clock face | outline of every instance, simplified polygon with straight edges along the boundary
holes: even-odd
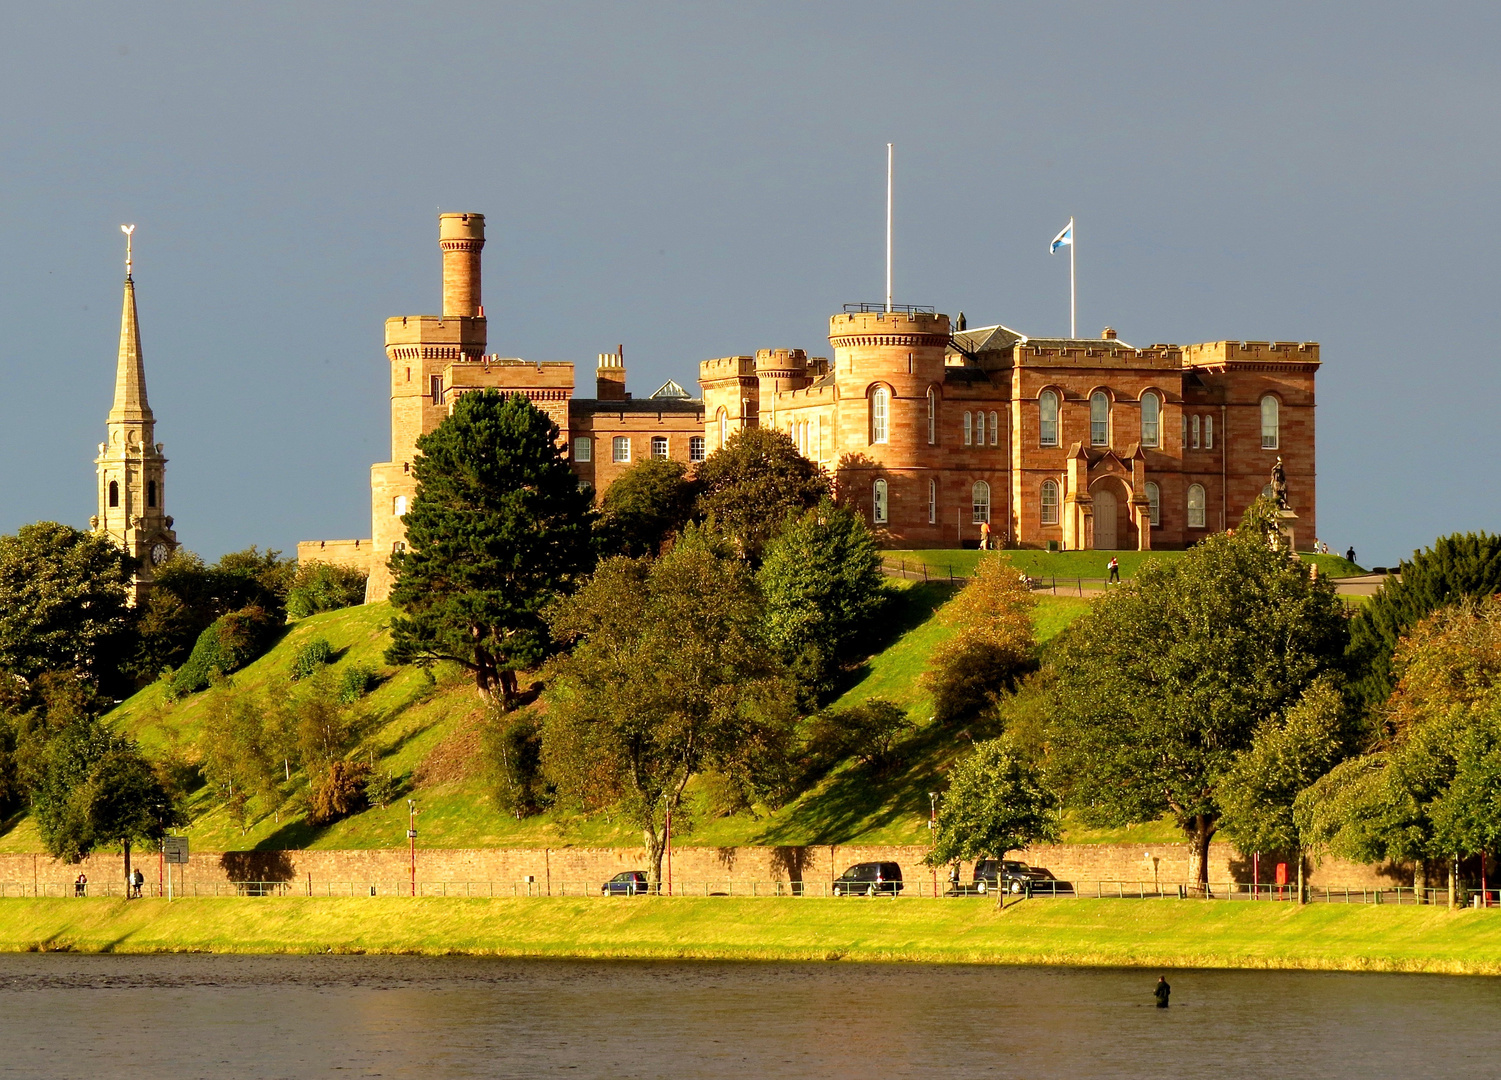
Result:
[[[170,552],[168,546],[163,542],[158,542],[151,548],[151,560],[154,565],[159,565],[165,562]]]

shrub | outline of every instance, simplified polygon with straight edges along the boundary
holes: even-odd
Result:
[[[200,634],[189,658],[173,676],[172,691],[179,696],[197,692],[207,687],[215,675],[227,675],[240,669],[265,652],[274,638],[277,627],[264,609],[257,606],[250,606],[221,616]]]
[[[508,714],[495,711],[484,730],[482,740],[497,806],[502,812],[519,818],[539,812],[551,799],[551,793],[542,776],[542,733],[537,719],[529,712]]]
[[[923,680],[933,697],[934,720],[941,725],[954,725],[973,721],[992,707],[1003,693],[1014,688],[1022,676],[1035,668],[1035,660],[1009,645],[989,638],[964,635],[955,638],[935,652]]]
[[[366,801],[369,805],[378,806],[383,809],[400,796],[403,785],[402,778],[385,770],[371,770],[365,780],[364,791]]]
[[[365,808],[370,767],[365,762],[342,760],[336,760],[313,776],[309,820],[314,824],[322,825],[331,823]]]
[[[374,670],[364,665],[350,664],[343,672],[338,693],[339,701],[344,704],[352,704],[371,691],[377,684],[379,680]]]
[[[294,618],[305,618],[314,614],[364,603],[367,575],[356,569],[320,562],[311,562],[298,565],[286,598],[287,612]]]
[[[291,674],[294,681],[309,677],[322,667],[330,663],[334,655],[334,651],[328,641],[320,637],[311,639],[301,646],[295,656]]]
[[[808,723],[805,738],[805,782],[811,782],[825,774],[841,761],[851,757],[879,772],[894,763],[896,745],[912,731],[914,726],[903,709],[892,702],[880,699],[870,699],[862,704],[842,710],[827,710],[812,717]]]

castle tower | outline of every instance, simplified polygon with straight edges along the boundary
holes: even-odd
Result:
[[[100,444],[96,460],[98,484],[98,512],[90,522],[93,529],[110,537],[138,562],[133,585],[133,600],[138,602],[149,587],[153,569],[167,559],[177,545],[172,518],[165,513],[164,446],[154,441],[154,415],[148,403],[133,278],[131,241],[134,226],[121,226],[127,237],[126,272],[114,400],[107,417],[107,441]]]
[[[387,599],[393,580],[387,564],[390,555],[405,544],[404,516],[416,492],[416,481],[411,472],[418,437],[435,429],[448,414],[450,403],[444,374],[453,364],[482,361],[488,337],[481,292],[481,254],[485,241],[485,218],[478,213],[445,213],[439,215],[439,244],[442,257],[442,315],[397,316],[386,320],[385,347],[391,375],[391,460],[371,466],[372,544],[367,602]]]

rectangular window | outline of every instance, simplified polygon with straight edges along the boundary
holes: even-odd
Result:
[[[998,446],[998,415],[995,411],[990,413],[989,434],[989,445],[994,446]]]
[[[1201,426],[1200,416],[1196,415],[1191,418],[1192,440],[1192,448],[1196,449],[1200,448],[1201,442],[1200,436]]]
[[[661,436],[653,436],[651,442],[651,456],[655,459],[667,459],[669,455],[668,438]]]
[[[700,436],[690,437],[689,454],[689,459],[691,463],[695,463],[704,461],[706,456],[706,441],[704,437]]]
[[[963,439],[964,445],[972,445],[973,439],[973,420],[971,412],[967,411],[963,415]]]
[[[1207,449],[1213,449],[1214,443],[1214,421],[1212,416],[1204,416],[1204,447]]]
[[[631,459],[631,445],[629,437],[617,436],[612,439],[612,460],[616,463],[628,463]]]
[[[592,440],[588,437],[575,437],[573,444],[573,454],[575,462],[588,463],[592,461]]]
[[[432,375],[430,378],[430,396],[433,405],[439,405],[443,403],[443,383],[441,375]]]
[[[408,499],[407,495],[398,495],[393,500],[393,516],[400,517],[407,513]]]
[[[932,524],[936,522],[936,480],[930,478],[928,488],[928,523]]]

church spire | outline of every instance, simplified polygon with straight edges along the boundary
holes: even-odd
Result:
[[[127,239],[126,272],[114,402],[108,418],[111,421],[153,422],[154,418],[147,400],[144,370],[132,273],[132,236],[135,225],[121,225]]]

